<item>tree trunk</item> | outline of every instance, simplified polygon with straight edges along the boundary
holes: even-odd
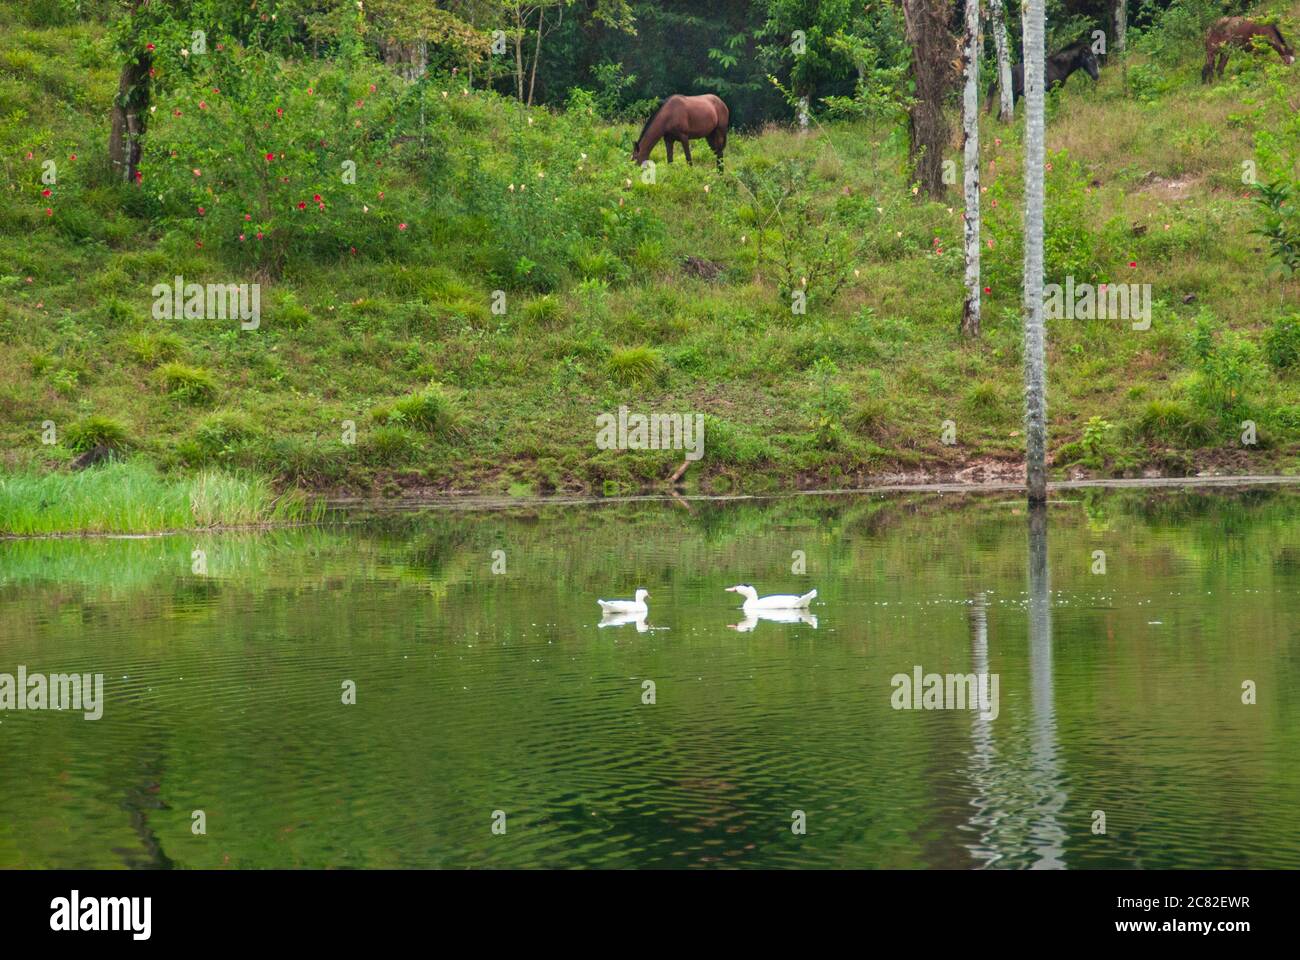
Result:
[[[945,191],[943,180],[943,153],[948,144],[950,133],[941,104],[952,80],[951,61],[953,39],[947,28],[948,7],[943,0],[903,0],[907,39],[911,48],[911,70],[915,85],[915,101],[909,108],[909,157],[920,188],[933,198],[942,198]]]
[[[1000,102],[999,119],[1005,122],[1013,119],[1014,105],[1012,83],[1012,72],[1009,53],[1009,44],[1004,13],[1003,0],[990,0],[990,14],[992,26],[998,74],[998,85]]]
[[[521,104],[524,100],[524,68],[522,50],[524,27],[523,14],[518,4],[515,8],[516,16],[516,25],[515,48],[517,97]]]
[[[1123,87],[1127,92],[1127,67],[1126,44],[1127,22],[1127,0],[1117,0],[1115,14],[1116,46],[1118,51],[1121,67],[1121,79]]]
[[[980,283],[980,246],[979,135],[979,77],[980,31],[979,0],[965,0],[965,24],[963,51],[965,85],[963,93],[963,126],[964,148],[963,163],[965,206],[963,215],[966,295],[961,322],[962,334],[976,338],[980,331],[981,288]]]
[[[1045,0],[1026,0],[1024,11],[1024,75],[1026,112],[1024,182],[1025,205],[1024,246],[1024,366],[1026,411],[1026,462],[1028,499],[1032,504],[1046,501],[1046,388],[1044,310],[1043,298],[1044,266],[1043,258],[1045,185],[1044,109],[1045,57],[1044,42]]]
[[[531,67],[528,91],[527,106],[533,106],[536,76],[542,43],[544,19],[544,8],[539,8],[539,20],[537,28],[537,36],[533,61]]]
[[[120,72],[118,92],[112,104],[108,157],[113,174],[126,182],[134,182],[137,176],[147,118],[150,95],[149,80],[151,56],[143,52],[135,61],[124,64]]]

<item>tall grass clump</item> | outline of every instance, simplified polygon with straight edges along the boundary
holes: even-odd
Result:
[[[418,429],[441,439],[451,439],[461,436],[464,431],[463,416],[455,400],[441,385],[433,383],[422,390],[385,404],[378,405],[371,410],[372,419],[394,426],[404,425]]]
[[[33,536],[58,534],[150,533],[174,530],[287,523],[315,519],[319,514],[319,505],[298,492],[277,496],[266,479],[208,470],[187,478],[166,478],[144,465],[125,461],[77,473],[20,473],[0,476],[0,536]]]

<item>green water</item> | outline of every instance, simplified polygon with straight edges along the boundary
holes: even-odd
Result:
[[[0,543],[0,671],[103,673],[106,703],[99,721],[68,711],[0,711],[0,867],[1102,867],[1300,867],[1300,491],[1282,488],[1217,495],[1135,491],[1062,493],[1040,526],[1005,496],[922,495],[522,508],[498,513],[436,512],[277,533]],[[894,710],[892,676],[923,672],[997,674],[997,718],[968,709]],[[818,590],[813,622],[746,622],[728,585],[750,581],[764,594]],[[601,627],[596,597],[627,597],[640,585],[652,594],[646,623]],[[356,683],[356,704],[342,703],[344,681]],[[1257,703],[1243,704],[1243,682],[1253,682]],[[191,830],[200,809],[207,833]]]

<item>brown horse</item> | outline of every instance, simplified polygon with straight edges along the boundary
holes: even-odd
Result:
[[[673,159],[673,146],[676,141],[682,145],[687,163],[692,164],[690,140],[704,138],[715,153],[719,170],[722,166],[729,121],[729,109],[717,95],[684,96],[675,94],[667,98],[647,122],[633,147],[632,160],[638,164],[644,164],[660,139],[664,140],[669,164]]]
[[[1253,38],[1258,36],[1278,53],[1285,64],[1290,65],[1296,59],[1293,52],[1275,25],[1259,23],[1245,17],[1225,17],[1215,22],[1209,29],[1206,39],[1206,62],[1202,71],[1202,83],[1208,82],[1215,71],[1215,60],[1217,55],[1217,77],[1222,78],[1231,46],[1249,50],[1254,48]]]

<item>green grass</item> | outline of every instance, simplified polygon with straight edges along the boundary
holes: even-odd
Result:
[[[662,483],[682,462],[678,451],[597,451],[594,418],[626,404],[632,411],[706,415],[705,455],[685,476],[697,490],[866,483],[883,474],[942,478],[978,459],[1015,460],[1023,456],[1020,289],[1021,127],[981,116],[985,195],[983,336],[971,343],[958,334],[962,297],[961,198],[955,189],[940,203],[913,196],[906,174],[904,132],[845,120],[803,134],[776,126],[730,136],[725,174],[709,163],[667,165],[659,146],[656,183],[644,184],[627,160],[626,142],[637,130],[551,110],[522,111],[511,101],[449,83],[427,113],[437,156],[394,146],[387,203],[409,229],[383,246],[292,251],[281,274],[263,277],[261,326],[241,331],[237,322],[152,319],[150,288],[179,274],[202,283],[253,280],[238,257],[153,208],[149,193],[104,183],[98,173],[116,76],[102,25],[31,26],[0,0],[0,118],[20,108],[40,123],[0,122],[0,155],[13,158],[0,179],[0,471],[53,478],[87,441],[76,425],[111,421],[133,457],[171,476],[218,469],[266,478],[272,488],[386,491],[633,490]],[[1300,289],[1267,273],[1254,205],[1242,195],[1241,161],[1254,155],[1256,133],[1278,125],[1265,94],[1271,82],[1300,100],[1300,72],[1262,58],[1234,57],[1223,84],[1200,85],[1197,44],[1189,41],[1156,61],[1134,51],[1128,91],[1111,64],[1098,85],[1076,76],[1050,106],[1048,278],[1153,284],[1153,326],[1143,334],[1111,320],[1049,322],[1049,442],[1059,477],[1072,462],[1101,475],[1196,469],[1294,473],[1300,450],[1300,377],[1294,321]],[[865,243],[860,256],[787,249],[760,228],[748,187],[792,162],[807,168],[801,209],[835,239]],[[54,218],[45,218],[37,165],[21,157],[63,156]],[[1077,457],[1094,417],[1112,424],[1105,456]],[[1215,322],[1216,359],[1201,361],[1193,348],[1202,311]],[[812,272],[807,313],[793,313],[786,281]],[[1256,420],[1270,443],[1242,450],[1240,410]],[[816,269],[829,266],[847,274],[834,298]],[[957,444],[941,443],[943,421],[956,422]],[[43,443],[44,422],[56,424],[59,443]]]
[[[277,496],[265,479],[207,470],[181,479],[161,477],[149,466],[126,461],[75,473],[18,474],[0,475],[0,536],[34,536],[52,534],[126,534],[291,523],[317,518],[320,509],[297,491]]]

